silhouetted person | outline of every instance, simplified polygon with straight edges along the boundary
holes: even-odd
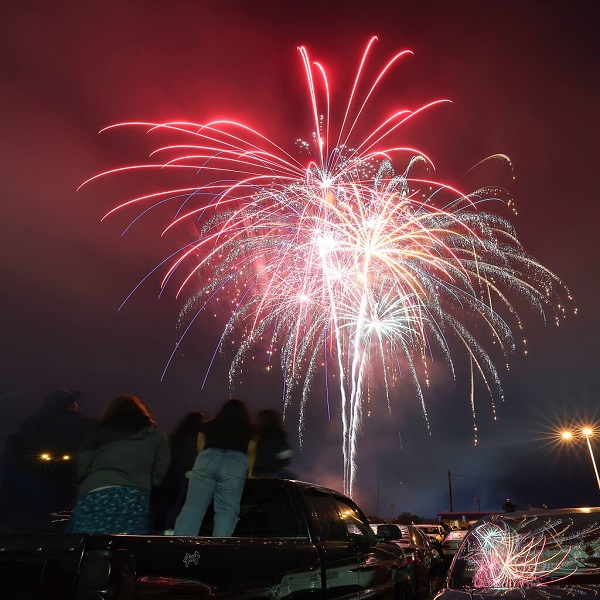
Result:
[[[292,454],[288,441],[287,434],[283,426],[281,413],[274,409],[263,409],[257,415],[255,431],[256,455],[251,475],[259,477],[288,477],[291,473],[284,469],[289,465]]]
[[[0,463],[2,486],[0,493],[0,517],[11,532],[38,532],[59,530],[58,525],[52,525],[51,513],[71,510],[75,500],[73,459],[82,439],[98,421],[83,416],[79,409],[77,401],[82,393],[56,389],[43,399],[41,407],[21,424],[17,433],[9,436]]]
[[[153,490],[152,502],[154,517],[154,527],[156,532],[170,531],[174,529],[175,521],[185,501],[189,482],[186,473],[192,469],[199,450],[198,446],[200,433],[203,425],[207,418],[203,411],[193,411],[185,414],[175,426],[168,437],[171,460],[170,468],[162,483]]]

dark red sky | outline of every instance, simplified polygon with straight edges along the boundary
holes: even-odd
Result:
[[[366,424],[359,460],[358,497],[367,512],[375,512],[379,477],[379,509],[432,514],[448,508],[447,470],[453,472],[454,509],[472,511],[479,496],[482,508],[497,509],[508,495],[519,504],[597,504],[598,494],[589,457],[582,445],[569,456],[548,449],[538,432],[568,416],[598,418],[598,233],[599,52],[593,1],[290,2],[259,2],[115,2],[17,3],[1,8],[0,69],[0,208],[2,349],[0,399],[3,415],[0,436],[13,430],[51,388],[83,389],[86,413],[96,416],[116,393],[136,393],[152,406],[165,430],[185,411],[197,407],[212,413],[227,394],[226,364],[216,366],[205,390],[200,390],[215,324],[203,322],[162,382],[159,378],[172,348],[179,305],[169,296],[156,301],[158,280],[147,283],[120,313],[116,308],[139,280],[165,256],[168,246],[157,240],[152,218],[121,239],[122,218],[100,223],[102,215],[131,192],[119,178],[75,192],[81,182],[100,171],[145,159],[143,144],[134,132],[97,135],[101,127],[127,120],[203,122],[225,116],[246,121],[285,145],[307,133],[308,115],[298,45],[303,45],[330,70],[335,97],[342,99],[368,37],[377,34],[376,65],[400,49],[412,49],[416,55],[395,70],[380,94],[381,108],[405,107],[444,97],[454,101],[406,130],[407,139],[431,155],[444,179],[455,179],[491,153],[506,153],[513,160],[516,180],[509,183],[520,212],[513,222],[526,249],[563,279],[574,295],[579,314],[559,328],[541,326],[532,314],[523,314],[529,334],[529,357],[515,356],[504,382],[506,397],[493,423],[486,397],[479,404],[479,447],[472,446],[470,411],[466,391],[443,378],[427,393],[433,433],[427,434],[409,386],[393,406],[391,419],[382,407]],[[294,464],[300,476],[340,487],[341,448],[337,418],[328,424],[322,394],[317,391],[309,406],[305,443]],[[280,380],[256,374],[238,392],[254,409],[280,405]],[[297,445],[293,410],[288,425]]]

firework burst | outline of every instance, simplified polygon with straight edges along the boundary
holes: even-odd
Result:
[[[299,48],[306,72],[313,130],[308,142],[300,140],[288,151],[244,123],[222,120],[199,125],[190,123],[122,123],[111,127],[140,127],[150,134],[170,135],[177,143],[157,147],[152,154],[158,162],[112,170],[94,177],[144,169],[168,170],[193,178],[189,185],[133,197],[112,209],[107,215],[128,209],[139,215],[164,204],[173,206],[173,217],[163,234],[184,222],[193,224],[194,238],[160,265],[165,271],[161,289],[169,285],[188,298],[182,314],[182,329],[169,364],[192,323],[225,297],[234,308],[225,324],[217,351],[228,338],[235,340],[238,349],[230,370],[231,382],[249,349],[261,344],[280,357],[285,382],[283,394],[285,406],[300,397],[300,436],[313,376],[322,363],[338,377],[343,429],[344,490],[351,495],[356,475],[357,440],[360,433],[364,390],[376,364],[389,407],[391,386],[407,373],[426,419],[427,413],[422,387],[427,379],[427,366],[434,354],[441,355],[454,374],[450,340],[463,349],[473,371],[471,398],[473,417],[475,374],[484,382],[493,401],[503,398],[498,372],[480,340],[483,335],[509,355],[515,347],[511,329],[498,310],[499,306],[521,325],[509,296],[517,295],[542,314],[553,302],[559,280],[524,251],[509,221],[481,209],[482,202],[498,198],[499,190],[489,188],[467,193],[434,179],[432,161],[421,151],[396,144],[400,126],[447,100],[437,100],[413,110],[399,110],[376,124],[365,137],[356,140],[357,125],[380,81],[398,61],[413,53],[407,51],[396,54],[379,71],[364,95],[359,95],[375,37],[364,50],[340,125],[334,129],[330,114],[328,78],[322,65],[310,61],[306,48]]]

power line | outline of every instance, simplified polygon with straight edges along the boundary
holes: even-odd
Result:
[[[433,479],[438,477],[436,476],[424,476],[426,477],[415,478],[417,479],[404,480],[396,482],[388,483],[378,483],[378,485],[367,487],[360,486],[356,486],[356,489],[366,490],[377,489],[384,487],[388,487],[396,485],[401,485],[421,481],[428,479]]]
[[[441,475],[437,475],[431,475],[417,478],[413,479],[404,479],[400,481],[384,483],[379,483],[376,485],[367,487],[363,486],[356,486],[356,489],[365,490],[379,489],[383,487],[391,487],[391,486],[408,484],[429,479],[436,479]],[[459,474],[452,472],[452,477],[460,477],[474,480],[492,484],[497,482],[470,476]]]
[[[488,483],[496,483],[493,481],[487,480],[479,478],[463,475],[452,472],[452,476],[459,477],[468,478],[466,479],[471,479]]]

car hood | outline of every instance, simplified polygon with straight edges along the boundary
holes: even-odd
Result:
[[[486,600],[492,598],[500,597],[506,600],[550,600],[553,598],[583,598],[592,596],[597,597],[600,593],[600,584],[594,585],[587,585],[571,585],[555,586],[551,585],[535,586],[522,588],[502,589],[492,588],[477,590],[473,591],[472,596],[473,600]]]
[[[560,586],[544,585],[519,588],[486,588],[471,590],[462,590],[444,589],[435,596],[435,600],[489,600],[493,599],[510,600],[547,600],[567,598],[575,598],[579,599],[591,597],[598,598],[600,594],[600,583],[598,584],[574,585],[564,585]]]

